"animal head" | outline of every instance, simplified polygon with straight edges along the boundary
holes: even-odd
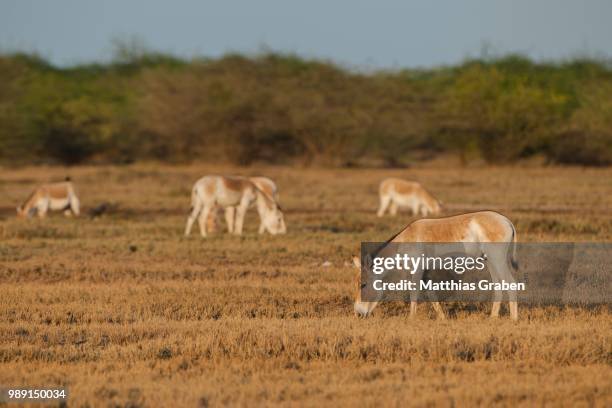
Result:
[[[27,211],[24,210],[22,205],[20,205],[16,207],[17,217],[20,218],[25,218],[27,215]]]
[[[354,311],[356,316],[361,317],[366,317],[371,314],[371,313],[378,303],[372,302],[362,301],[361,295],[363,290],[369,285],[373,283],[362,279],[362,265],[361,260],[358,256],[354,256],[352,260],[356,272],[354,276],[354,286],[355,294]],[[372,259],[369,255],[365,257],[366,267],[371,268],[372,264]],[[371,279],[371,274],[367,274],[368,278],[366,279]]]
[[[442,210],[442,202],[434,199],[430,206],[431,206],[431,213],[434,214],[439,214]]]
[[[37,211],[36,207],[29,206],[28,204],[22,204],[16,208],[18,218],[28,218],[34,216],[37,212]]]
[[[268,194],[255,186],[257,195],[257,208],[263,224],[267,231],[273,235],[286,233],[286,226],[282,210],[279,204]]]
[[[439,214],[442,210],[442,203],[430,194],[426,190],[422,197],[423,203],[421,211],[421,215],[435,215]]]
[[[262,218],[263,223],[268,232],[269,232],[273,235],[286,233],[286,225],[284,219],[283,212],[278,204],[274,203],[271,207],[266,207],[266,211],[263,211]]]

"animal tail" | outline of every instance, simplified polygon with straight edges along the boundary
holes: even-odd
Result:
[[[512,251],[511,260],[511,265],[514,270],[518,270],[519,268],[519,264],[517,258],[517,234],[515,228],[513,224],[511,224],[512,230]]]
[[[197,186],[195,186],[192,188],[191,197],[191,204],[189,212],[191,214],[196,206],[197,194]]]

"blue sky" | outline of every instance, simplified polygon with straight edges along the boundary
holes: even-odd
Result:
[[[478,56],[484,47],[494,54],[520,52],[538,59],[562,59],[580,55],[612,57],[612,0],[425,0],[421,1],[379,0],[310,0],[306,1],[280,0],[234,1],[177,0],[173,1],[141,0],[0,0],[0,51],[35,51],[59,65],[108,60],[113,56],[113,39],[137,39],[152,49],[171,52],[184,57],[199,56],[215,57],[228,52],[254,53],[266,48],[335,61],[354,68],[386,68],[421,67],[456,63],[469,56]]]

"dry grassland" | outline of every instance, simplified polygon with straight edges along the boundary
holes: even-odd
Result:
[[[506,312],[497,322],[486,318],[487,304],[468,310],[455,307],[450,320],[438,322],[428,306],[420,306],[419,317],[409,321],[407,308],[400,303],[382,305],[369,320],[352,317],[352,268],[345,264],[358,249],[361,240],[384,240],[412,220],[407,214],[381,220],[375,217],[378,181],[392,175],[418,180],[447,204],[447,213],[489,208],[499,210],[514,220],[520,241],[612,241],[612,169],[527,168],[368,170],[327,170],[268,167],[241,169],[203,166],[175,167],[140,165],[128,167],[31,168],[0,172],[0,386],[69,386],[71,406],[186,406],[280,404],[293,405],[428,406],[517,405],[612,406],[612,317],[608,309],[521,309],[519,323],[510,322]],[[258,236],[256,210],[248,211],[245,236],[238,238],[220,232],[204,241],[197,232],[187,239],[181,236],[188,212],[191,185],[203,174],[222,172],[269,176],[277,180],[289,230],[287,236]],[[75,182],[85,211],[107,200],[115,206],[101,217],[71,219],[56,215],[44,220],[16,220],[13,209],[38,182],[62,179],[68,172]]]

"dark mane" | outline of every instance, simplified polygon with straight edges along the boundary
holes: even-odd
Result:
[[[407,227],[411,225],[412,224],[409,224],[406,226],[398,232],[388,239],[377,248],[372,254],[373,258],[375,256],[390,243],[398,236],[404,231],[405,231]]]
[[[273,209],[275,207],[269,208],[271,207],[267,204],[273,203],[281,212],[282,210],[280,206],[276,200],[264,191],[258,187],[255,183],[249,180],[250,183],[254,186],[255,190],[263,196],[269,209]]]
[[[34,189],[22,203],[20,206],[21,209],[23,210],[27,204],[33,197],[38,189],[38,187]]]

